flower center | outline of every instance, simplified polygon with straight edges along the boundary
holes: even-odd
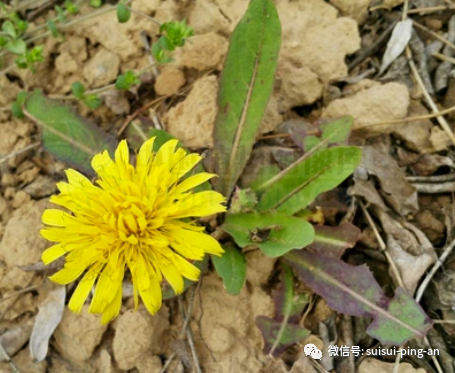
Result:
[[[115,212],[110,212],[104,215],[103,220],[113,231],[117,232],[118,237],[121,241],[128,242],[133,245],[137,245],[139,242],[141,237],[145,236],[150,225],[155,225],[149,215],[148,211],[144,211],[144,205],[139,201],[126,201],[122,203],[118,203],[114,205]]]

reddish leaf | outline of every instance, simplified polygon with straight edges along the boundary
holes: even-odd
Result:
[[[322,225],[318,226],[314,226],[315,232],[314,241],[308,248],[321,253],[333,256],[334,257],[340,258],[346,248],[350,248],[354,246],[358,239],[361,231],[357,227],[350,223],[343,223],[340,225],[335,227]]]
[[[299,325],[300,315],[304,307],[308,302],[308,298],[306,294],[302,295],[295,294],[293,282],[293,274],[291,269],[287,265],[283,264],[283,268],[281,285],[274,294],[275,311],[275,316],[273,319],[265,316],[257,316],[256,323],[262,334],[264,341],[264,352],[276,356],[280,354],[289,346],[298,342],[309,335],[310,331]]]
[[[352,266],[328,255],[311,252],[307,250],[294,250],[285,255],[286,259],[296,271],[301,279],[312,288],[314,292],[322,296],[327,302],[330,307],[342,313],[355,316],[370,317],[374,320],[367,330],[368,334],[386,344],[392,344],[401,345],[411,338],[424,337],[431,327],[432,322],[417,303],[401,288],[397,288],[395,297],[391,299],[386,296],[366,266]]]

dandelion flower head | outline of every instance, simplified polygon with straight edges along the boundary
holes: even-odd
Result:
[[[140,297],[148,310],[152,315],[162,306],[162,282],[166,280],[177,295],[184,290],[184,278],[195,281],[199,278],[200,270],[190,262],[202,260],[206,254],[222,255],[223,251],[218,242],[204,231],[203,227],[197,226],[191,218],[202,217],[225,211],[225,197],[214,191],[192,192],[194,188],[216,175],[204,172],[183,178],[202,158],[197,154],[187,154],[185,150],[177,147],[178,140],[169,140],[155,154],[153,150],[154,137],[143,144],[137,156],[136,167],[131,165],[127,141],[121,141],[115,152],[115,162],[106,151],[93,157],[92,166],[98,176],[95,184],[77,171],[70,169],[66,171],[68,182],[57,183],[60,194],[51,197],[51,202],[68,209],[71,213],[58,209],[45,210],[42,217],[45,228],[41,230],[41,236],[56,244],[43,252],[42,261],[47,264],[65,255],[65,266],[49,278],[64,286],[82,277],[69,302],[69,309],[79,313],[94,286],[94,292],[88,312],[102,314],[102,323],[107,323],[119,314],[122,301],[122,285],[126,271],[130,272],[133,286],[134,302],[137,310]]]

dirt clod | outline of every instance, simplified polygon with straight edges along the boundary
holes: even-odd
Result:
[[[158,76],[156,80],[155,86],[155,90],[158,95],[172,95],[178,92],[178,91],[185,83],[185,76],[183,72],[179,69],[169,67],[164,69]]]
[[[360,129],[368,135],[373,135],[381,133],[389,133],[393,131],[396,125],[385,125],[375,126],[374,124],[391,120],[404,118],[407,114],[409,103],[409,92],[405,85],[393,82],[382,85],[375,85],[368,89],[360,91],[349,97],[336,100],[330,103],[323,111],[323,118],[328,119],[348,115],[354,116],[354,124],[353,129]]]
[[[140,359],[140,356],[146,352],[153,355],[163,353],[167,346],[167,333],[169,326],[169,312],[166,306],[163,306],[157,314],[153,317],[143,308],[136,312],[128,311],[118,317],[114,324],[115,334],[113,341],[113,351],[115,360],[120,369],[129,370],[134,368]]]
[[[55,346],[62,356],[74,363],[79,363],[88,360],[92,355],[96,346],[100,343],[102,337],[108,326],[101,324],[99,316],[88,313],[88,305],[85,305],[80,315],[73,312],[66,308],[61,322],[54,334],[55,338]]]

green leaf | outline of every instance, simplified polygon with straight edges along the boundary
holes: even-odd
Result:
[[[66,17],[64,11],[60,6],[56,5],[55,8],[56,14],[57,12],[57,17],[60,23],[62,23],[66,22]]]
[[[256,192],[261,185],[269,180],[280,172],[280,168],[277,164],[273,163],[260,168],[257,173],[245,186],[250,188]]]
[[[22,110],[22,106],[24,103],[27,97],[27,92],[19,92],[15,101],[12,102],[12,106],[11,107],[13,116],[17,118],[24,118],[25,116]]]
[[[55,23],[53,20],[48,19],[47,22],[48,27],[51,32],[52,36],[57,37],[59,36],[59,32]]]
[[[78,81],[77,81],[72,84],[72,89],[73,95],[77,98],[81,100],[84,98],[85,90],[85,88],[83,84]]]
[[[194,30],[186,24],[186,20],[184,20],[180,22],[169,22],[163,23],[160,27],[160,32],[167,34],[161,38],[160,38],[159,42],[163,48],[172,52],[176,47],[180,47],[184,46],[186,39],[194,34]]]
[[[14,39],[17,37],[17,33],[13,23],[11,21],[7,20],[8,21],[4,21],[2,25],[2,31],[7,34],[12,38]]]
[[[23,105],[24,104],[26,99],[27,99],[28,93],[23,91],[21,92],[19,92],[17,96],[17,100],[20,105]]]
[[[15,24],[16,24],[16,29],[19,35],[22,35],[28,28],[29,23],[26,21],[19,19],[18,19]]]
[[[125,74],[118,76],[117,81],[116,79],[115,87],[120,90],[126,90],[130,89],[133,85],[140,84],[140,81],[133,71],[129,70]]]
[[[39,62],[44,60],[43,52],[44,46],[45,45],[35,45],[32,50],[26,52],[26,58],[28,63],[33,65],[34,63]]]
[[[26,55],[20,55],[15,61],[16,64],[20,69],[24,69],[28,67],[28,65]]]
[[[100,0],[90,0],[90,5],[95,8],[99,8],[102,4],[102,1]]]
[[[131,11],[122,3],[118,3],[117,6],[116,10],[117,12],[117,18],[119,23],[125,23],[130,19],[131,15]]]
[[[102,101],[100,97],[96,94],[89,94],[85,96],[84,97],[82,101],[88,108],[92,109],[96,109],[98,108],[102,105]]]
[[[24,114],[35,122],[43,129],[42,134],[43,143],[46,150],[57,158],[67,163],[71,166],[84,172],[89,175],[93,175],[94,171],[91,167],[91,160],[93,156],[107,149],[110,153],[112,157],[117,144],[116,139],[101,130],[96,126],[84,120],[75,113],[72,108],[59,102],[46,98],[40,90],[35,90],[31,96],[25,102]]]
[[[218,105],[219,109],[216,119],[214,133],[215,144],[214,149],[216,172],[219,176],[216,187],[220,191],[226,196],[230,196],[235,184],[247,162],[254,144],[256,135],[273,88],[274,80],[281,37],[281,31],[280,22],[274,5],[271,0],[252,0],[247,11],[233,32],[220,83],[220,90],[218,96]]]
[[[270,212],[269,213],[227,214],[223,229],[230,234],[241,248],[251,245],[257,246],[263,251],[265,255],[272,257],[278,257],[283,255],[293,249],[300,249],[312,243],[314,235],[314,229],[312,225],[306,221],[301,219],[276,213]]]
[[[223,283],[228,293],[234,295],[239,294],[246,280],[246,261],[244,255],[237,248],[230,246],[223,246],[225,253],[220,257],[212,256],[212,261],[219,276],[223,279]]]
[[[22,39],[18,39],[16,40],[11,40],[7,43],[6,48],[9,51],[14,54],[19,55],[25,54],[26,50],[26,44]]]
[[[70,0],[66,0],[65,3],[65,7],[69,14],[75,14],[79,12],[79,10],[78,6],[71,1]]]
[[[2,36],[0,36],[0,48],[2,48],[6,46],[8,42],[8,39],[6,37]]]
[[[322,140],[328,139],[330,144],[339,144],[344,142],[348,139],[353,122],[353,117],[349,116],[345,116],[337,119],[332,120],[329,122],[321,124],[322,136]]]
[[[13,101],[11,105],[12,115],[17,118],[23,119],[25,116],[20,105],[17,101]]]
[[[230,203],[229,212],[233,214],[252,212],[257,202],[257,194],[250,189],[244,189],[236,188]]]
[[[308,152],[320,144],[321,140],[316,136],[315,136],[309,135],[311,136],[306,136],[304,139],[304,148],[306,152]]]
[[[286,214],[291,215],[308,206],[320,194],[336,187],[350,175],[356,168],[360,162],[361,158],[361,149],[356,147],[336,147],[322,150],[288,168],[289,170],[277,181],[268,186],[256,207],[258,211],[265,211],[273,209]]]

